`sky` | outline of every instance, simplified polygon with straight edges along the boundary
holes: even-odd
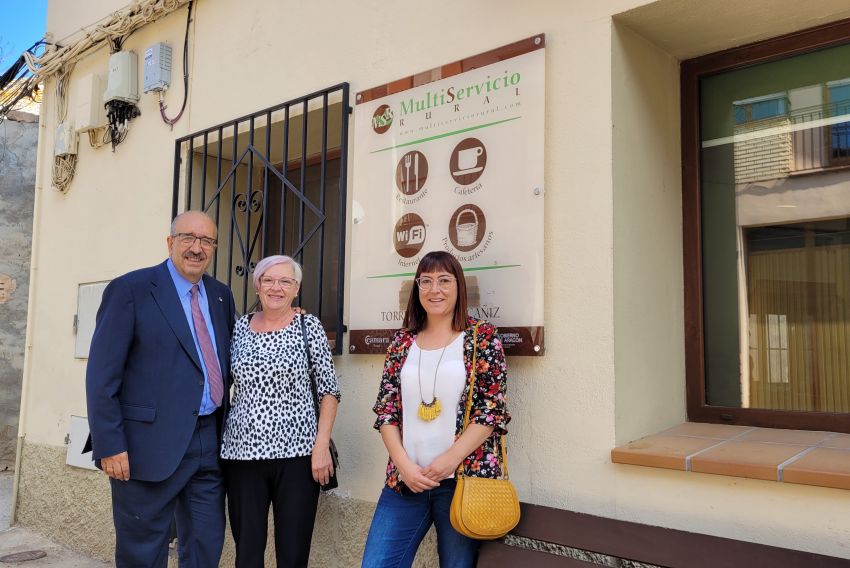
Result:
[[[43,37],[46,27],[46,18],[47,0],[0,0],[0,73],[10,66],[19,55]]]

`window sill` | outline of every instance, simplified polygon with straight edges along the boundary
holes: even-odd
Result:
[[[846,163],[841,163],[833,165],[807,169],[793,170],[788,173],[788,177],[798,177],[816,174],[823,174],[850,169],[850,164]]]
[[[703,423],[686,423],[616,448],[610,452],[613,463],[636,465],[749,478],[850,490],[850,434],[794,430],[786,430]]]

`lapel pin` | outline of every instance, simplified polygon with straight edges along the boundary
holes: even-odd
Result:
[[[218,301],[221,302],[223,302],[223,299],[220,297],[218,297]]]

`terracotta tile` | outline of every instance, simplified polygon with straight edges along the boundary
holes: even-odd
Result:
[[[831,432],[793,430],[789,430],[766,428],[758,428],[741,436],[738,440],[742,441],[779,443],[783,444],[816,445],[830,436]]]
[[[611,453],[611,458],[614,463],[648,466],[671,469],[685,470],[685,457],[718,443],[715,439],[659,435],[647,437],[613,449]]]
[[[838,434],[824,440],[820,445],[824,447],[832,448],[845,449],[850,449],[850,434]]]
[[[670,435],[689,436],[719,439],[727,439],[735,437],[753,428],[748,426],[741,426],[721,424],[687,422],[669,429],[660,433],[660,435]]]
[[[807,446],[739,441],[726,441],[721,445],[691,458],[691,471],[777,481],[777,466],[793,456],[805,450]]]
[[[830,448],[816,448],[791,464],[785,467],[783,473],[783,482],[794,483],[846,489],[850,489],[850,451]]]

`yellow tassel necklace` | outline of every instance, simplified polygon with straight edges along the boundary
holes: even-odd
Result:
[[[448,344],[442,349],[434,374],[434,378],[432,388],[432,402],[426,403],[422,395],[421,370],[421,362],[424,352],[420,347],[419,357],[417,367],[417,372],[420,394],[420,402],[418,408],[417,414],[423,421],[432,421],[440,414],[442,407],[440,400],[436,396],[436,383],[439,367],[444,354]]]

